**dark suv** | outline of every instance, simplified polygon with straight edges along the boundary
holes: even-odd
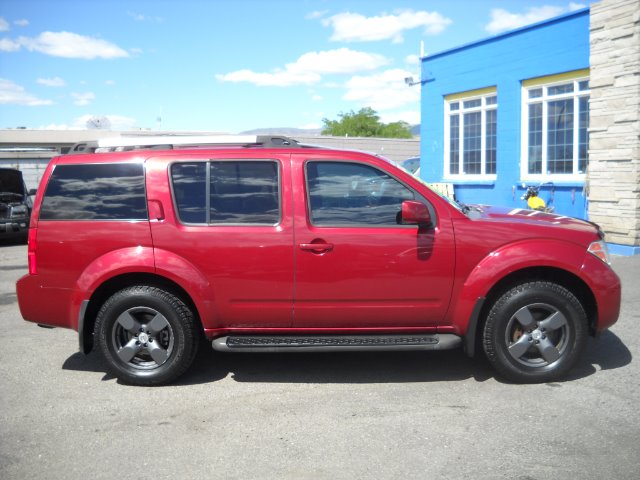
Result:
[[[617,320],[620,304],[620,280],[610,267],[603,232],[590,222],[530,210],[461,205],[438,195],[414,176],[384,159],[363,153],[302,146],[285,138],[208,138],[163,137],[114,139],[82,148],[85,153],[56,157],[50,162],[35,200],[28,245],[29,273],[16,283],[22,317],[35,323],[78,330],[81,352],[97,347],[109,371],[125,382],[146,385],[170,382],[188,369],[203,337],[217,350],[231,352],[371,350],[438,350],[462,346],[469,356],[482,352],[501,376],[516,382],[546,382],[564,376],[575,363],[590,336],[603,331]]]
[[[28,230],[29,222],[32,206],[30,195],[35,194],[35,190],[28,191],[23,179],[22,172],[16,169],[4,168],[0,168],[0,239],[9,238],[22,237],[26,239]]]

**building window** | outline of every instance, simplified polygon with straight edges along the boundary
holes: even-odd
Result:
[[[445,177],[454,177],[471,175],[491,179],[495,179],[497,164],[496,148],[497,144],[497,97],[495,87],[461,94],[449,95],[445,99]]]
[[[566,74],[525,81],[523,87],[522,177],[532,179],[584,179],[588,161],[589,88],[588,78],[584,78],[585,71],[580,71],[580,77],[574,78]]]

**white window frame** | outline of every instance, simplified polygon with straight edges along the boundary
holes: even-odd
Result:
[[[497,90],[491,87],[488,92],[485,88],[481,93],[469,92],[468,96],[461,94],[448,95],[445,99],[444,126],[444,179],[453,180],[470,180],[495,181],[498,173],[486,173],[486,130],[487,124],[486,117],[487,111],[498,110]],[[481,112],[481,144],[480,148],[481,154],[481,173],[465,173],[464,168],[464,113]],[[459,162],[458,173],[450,173],[450,118],[457,115],[459,119]],[[464,108],[464,102],[480,100],[481,104],[477,107]],[[495,97],[496,101],[492,104],[487,104],[487,99]],[[457,103],[459,107],[457,110],[451,110],[451,105]],[[496,146],[496,171],[498,159],[497,146]],[[497,116],[496,118],[496,144],[497,142]]]
[[[524,83],[521,90],[522,105],[521,128],[521,182],[545,182],[549,181],[562,182],[583,182],[586,178],[586,171],[580,173],[579,168],[580,111],[579,106],[580,99],[585,97],[590,98],[590,87],[580,91],[580,82],[589,81],[589,75],[584,75],[537,83],[528,81],[525,87]],[[572,173],[551,173],[548,169],[548,108],[550,101],[573,99],[574,106],[573,111],[573,164]],[[529,173],[529,107],[533,104],[542,104],[542,142],[541,149],[542,173]],[[573,91],[568,93],[549,95],[549,88],[564,85],[573,83]],[[529,98],[529,91],[542,88],[542,96],[535,98]],[[588,165],[588,147],[587,149],[587,167]]]

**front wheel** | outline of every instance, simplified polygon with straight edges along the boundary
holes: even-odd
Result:
[[[569,290],[555,283],[538,281],[521,284],[507,291],[494,303],[488,315],[483,334],[483,347],[488,359],[495,369],[506,379],[520,383],[537,383],[555,380],[565,375],[577,360],[586,343],[587,331],[587,316],[580,302]]]
[[[170,382],[185,372],[191,364],[197,352],[199,333],[192,312],[180,298],[164,290],[147,286],[132,286],[117,292],[104,303],[99,312],[96,321],[95,332],[102,355],[110,372],[125,383],[137,385],[156,385]]]

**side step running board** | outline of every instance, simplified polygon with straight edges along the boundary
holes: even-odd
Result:
[[[234,335],[216,338],[212,343],[213,349],[218,351],[235,352],[277,352],[298,351],[312,352],[335,351],[355,351],[376,350],[387,351],[410,350],[442,350],[455,348],[461,344],[461,338],[451,334],[433,334],[431,335],[321,335],[309,336],[287,335]]]

